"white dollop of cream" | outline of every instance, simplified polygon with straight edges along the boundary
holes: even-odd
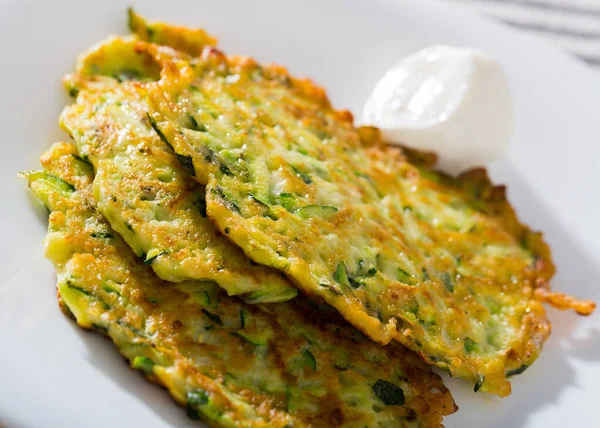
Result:
[[[378,82],[365,106],[363,119],[365,123],[380,128],[385,142],[393,144],[400,144],[417,149],[436,152],[439,157],[439,168],[453,175],[468,168],[486,165],[498,158],[507,150],[513,130],[512,102],[506,78],[500,65],[486,53],[471,49],[439,45],[422,49],[400,61]]]

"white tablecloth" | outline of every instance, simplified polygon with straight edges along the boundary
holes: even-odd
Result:
[[[600,0],[446,0],[462,5],[478,12],[500,20],[510,25],[535,35],[560,48],[573,54],[593,66],[600,68]]]

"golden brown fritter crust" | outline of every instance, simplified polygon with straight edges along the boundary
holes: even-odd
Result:
[[[99,210],[136,253],[146,261],[162,279],[174,282],[196,279],[215,281],[231,295],[237,295],[252,303],[286,301],[298,293],[280,272],[253,263],[218,231],[207,217],[204,187],[190,180],[172,149],[163,143],[150,126],[144,101],[145,89],[136,79],[152,81],[156,71],[150,54],[138,49],[136,40],[111,39],[108,43],[95,46],[79,59],[77,72],[64,78],[66,86],[77,94],[75,103],[65,108],[61,116],[61,126],[74,138],[80,153],[95,167],[94,190]],[[146,67],[148,73],[143,73],[140,67]],[[124,75],[134,80],[124,80]]]
[[[326,301],[363,332],[384,345],[393,339],[418,352],[429,362],[475,383],[475,388],[505,396],[511,392],[507,377],[524,370],[537,356],[551,329],[541,302],[559,303],[536,289],[546,289],[554,270],[549,249],[539,234],[520,224],[501,186],[492,186],[484,170],[472,170],[454,179],[432,170],[434,156],[383,146],[375,128],[354,128],[351,113],[333,110],[322,89],[307,80],[295,79],[279,66],[261,66],[248,58],[227,57],[213,47],[206,47],[200,58],[176,58],[156,84],[149,84],[150,113],[158,134],[181,156],[193,164],[196,179],[207,186],[207,212],[218,228],[256,262],[281,269],[304,294]],[[592,302],[562,299],[559,306],[573,308],[588,314],[594,307]],[[186,128],[183,119],[191,114],[201,129]]]
[[[189,282],[171,285],[156,277],[149,266],[143,264],[98,212],[91,194],[92,172],[88,165],[77,157],[75,147],[60,142],[42,157],[44,171],[27,173],[32,191],[51,211],[46,246],[47,255],[57,268],[61,306],[81,327],[101,332],[112,339],[126,359],[152,381],[164,385],[176,401],[185,406],[191,418],[201,417],[214,426],[281,427],[293,425],[298,427],[363,426],[440,427],[442,416],[456,411],[452,397],[439,378],[413,353],[399,345],[379,346],[347,324],[332,308],[299,297],[290,302],[250,305],[227,295],[213,283]]]

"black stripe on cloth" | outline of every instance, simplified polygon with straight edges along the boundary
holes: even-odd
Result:
[[[578,58],[589,64],[593,66],[600,66],[600,56],[578,56]]]
[[[503,18],[501,20],[512,26],[523,29],[528,30],[555,34],[581,39],[589,39],[593,40],[597,39],[600,40],[600,31],[596,33],[559,28],[546,26],[542,24],[525,23]]]

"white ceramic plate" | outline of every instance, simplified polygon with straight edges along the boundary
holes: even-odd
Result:
[[[139,13],[171,22],[205,27],[219,38],[226,52],[241,53],[286,65],[295,75],[312,77],[327,88],[335,105],[359,113],[375,81],[399,58],[426,45],[440,43],[479,47],[493,53],[505,67],[514,97],[517,128],[509,155],[490,169],[495,180],[509,185],[509,196],[523,220],[544,231],[553,248],[558,270],[553,289],[600,301],[600,74],[535,40],[441,2],[423,1],[310,1],[158,0],[136,2]],[[82,331],[57,310],[53,267],[43,259],[42,241],[46,226],[46,213],[29,194],[24,181],[16,178],[17,171],[38,167],[37,156],[55,140],[68,138],[57,127],[57,116],[67,101],[60,84],[61,75],[72,69],[76,54],[110,34],[125,32],[125,0],[39,2],[0,0],[0,114],[1,122],[0,191],[2,195],[0,247],[0,422],[10,427],[65,427],[194,426],[161,388],[146,383],[140,375],[130,370],[109,341]],[[445,420],[448,427],[517,427],[592,426],[600,392],[600,316],[581,319],[572,314],[549,310],[555,330],[539,360],[524,374],[513,379],[513,394],[505,399],[473,393],[471,385],[444,377],[461,410]]]

